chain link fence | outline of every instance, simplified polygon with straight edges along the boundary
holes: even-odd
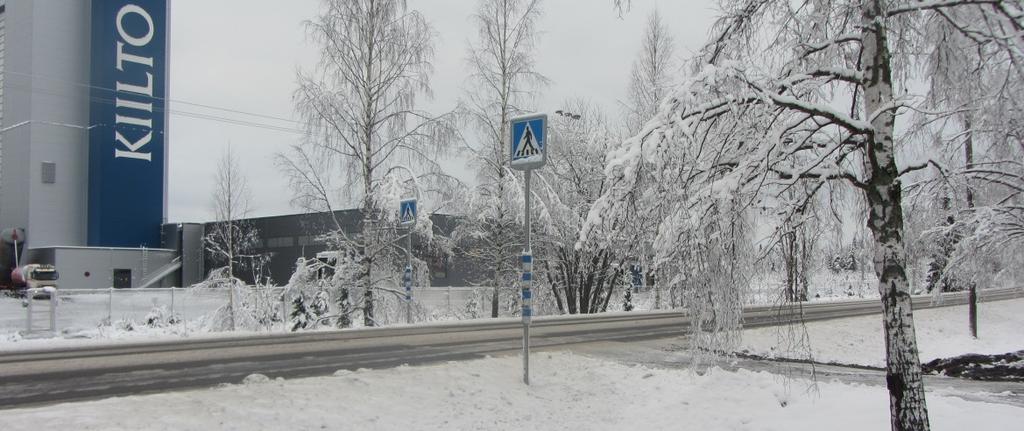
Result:
[[[245,317],[236,315],[258,309],[259,322],[242,329],[270,331],[287,331],[292,310],[291,297],[284,287],[248,287],[236,289],[224,288],[67,289],[56,291],[54,332],[66,337],[103,338],[117,332],[169,332],[183,335],[195,332],[215,332],[228,329],[225,320],[245,321]],[[415,321],[455,320],[483,314],[484,306],[480,292],[490,291],[485,287],[428,287],[413,289],[413,305],[417,311]],[[0,296],[0,335],[24,334],[31,331],[25,325],[30,303],[38,313],[49,299],[25,297]],[[235,301],[236,316],[231,316],[229,304]],[[387,319],[394,322],[399,319]]]
[[[186,322],[195,322],[208,315],[228,303],[229,297],[227,290],[183,288],[148,288],[139,289],[64,290],[60,292],[58,325],[64,328],[84,324],[93,326],[120,322],[146,323],[154,319],[163,319],[165,323]]]
[[[65,337],[103,338],[118,332],[169,332],[185,335],[196,332],[216,332],[235,329],[267,331],[286,331],[291,329],[292,297],[284,287],[248,286],[234,289],[234,299],[229,288],[192,287],[186,288],[103,289],[57,289],[55,331]],[[415,322],[457,320],[490,317],[493,289],[488,286],[461,286],[457,287],[414,287],[411,313]],[[45,308],[40,299],[34,299],[0,296],[0,336],[30,332],[26,325],[29,300],[34,302],[36,313]],[[864,287],[870,283],[850,277],[834,277],[815,281],[815,286],[810,293],[812,300],[832,300],[850,297],[870,297],[873,291]],[[635,286],[632,301],[635,311],[676,308],[680,306],[677,292],[652,286]],[[406,323],[405,300],[381,290],[376,296],[378,324],[385,325]],[[780,280],[764,279],[745,295],[745,305],[773,304],[779,302]],[[515,298],[502,294],[500,316],[514,316],[519,307],[514,307]],[[622,298],[617,295],[609,302],[609,312],[622,310]],[[357,307],[361,305],[361,294],[353,291],[352,304]],[[538,307],[543,308],[546,292],[538,292]],[[552,302],[543,314],[558,314]],[[236,305],[236,316],[230,314],[232,300]],[[334,313],[336,305],[332,296],[330,307]],[[36,322],[42,323],[45,316],[37,315]],[[239,312],[248,313],[238,317]]]

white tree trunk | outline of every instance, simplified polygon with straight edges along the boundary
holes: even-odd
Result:
[[[884,13],[886,9],[884,0],[872,0],[863,4],[862,62],[866,78],[865,87],[865,111],[870,115],[878,113],[871,121],[874,133],[869,139],[864,159],[865,171],[869,178],[865,191],[869,205],[868,226],[875,238],[874,263],[883,309],[883,324],[886,343],[886,377],[890,398],[891,429],[895,431],[929,430],[929,422],[914,327],[909,285],[905,271],[906,253],[904,248],[901,186],[895,161],[893,138],[895,116],[891,110],[879,111],[893,100],[890,53],[887,45]]]

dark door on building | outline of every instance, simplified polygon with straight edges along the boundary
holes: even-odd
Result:
[[[125,288],[131,288],[131,269],[113,269],[113,287],[118,289]]]

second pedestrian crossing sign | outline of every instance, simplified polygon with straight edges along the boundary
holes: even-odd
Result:
[[[510,120],[511,138],[511,168],[521,170],[529,170],[541,167],[546,163],[546,136],[547,114],[532,114],[530,115],[516,117]]]
[[[399,216],[399,224],[403,227],[410,227],[415,225],[417,217],[417,199],[408,199],[400,201]]]

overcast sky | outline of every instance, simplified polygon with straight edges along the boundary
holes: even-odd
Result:
[[[318,59],[317,48],[307,42],[301,22],[318,14],[320,0],[265,1],[261,0],[174,0],[171,7],[170,52],[170,124],[169,222],[204,221],[211,219],[211,195],[215,164],[227,145],[241,155],[240,163],[253,190],[252,217],[298,212],[289,205],[290,190],[274,162],[274,156],[299,140],[294,116],[292,98],[297,68],[310,68]],[[633,0],[631,10],[621,19],[609,0],[548,0],[543,3],[544,14],[537,28],[543,33],[536,54],[536,69],[552,81],[543,92],[534,111],[554,112],[567,97],[585,97],[616,113],[618,101],[624,100],[631,65],[648,15],[656,6],[675,36],[679,58],[687,57],[704,41],[714,16],[713,1]],[[435,73],[431,79],[435,97],[420,106],[436,113],[450,110],[463,93],[462,84],[466,76],[465,56],[468,42],[476,35],[470,16],[476,9],[476,0],[408,0],[409,7],[421,11],[436,31]],[[471,182],[472,176],[457,159],[446,164],[456,176]]]

